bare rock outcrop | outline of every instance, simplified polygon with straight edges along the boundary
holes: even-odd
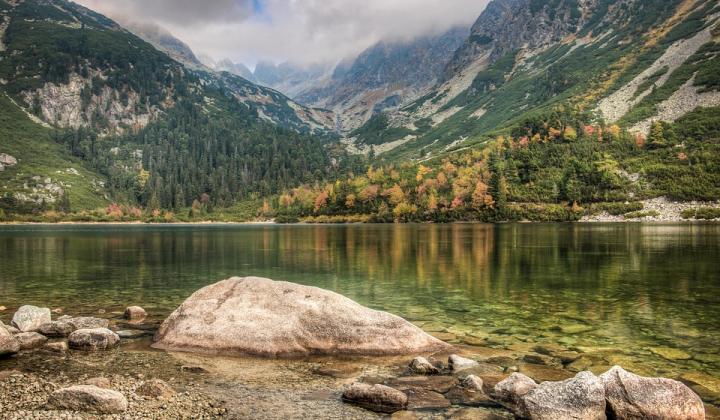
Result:
[[[206,287],[196,292],[166,319],[155,336],[154,347],[167,350],[222,354],[249,354],[265,356],[290,356],[316,354],[386,355],[420,353],[446,349],[449,345],[429,335],[400,317],[384,312],[370,309],[336,293],[318,288],[255,277],[234,277]]]

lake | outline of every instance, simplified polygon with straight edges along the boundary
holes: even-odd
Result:
[[[430,332],[450,342],[502,348],[529,348],[535,343],[549,343],[600,355],[593,363],[596,371],[616,363],[643,374],[676,377],[694,375],[717,387],[720,372],[720,224],[549,224],[353,225],[218,225],[184,226],[109,225],[0,226],[0,304],[8,308],[0,317],[6,323],[19,305],[30,304],[62,308],[68,313],[91,314],[101,309],[111,313],[133,304],[144,306],[157,320],[164,318],[196,289],[228,277],[253,275],[317,286],[341,293],[365,305],[403,316]]]

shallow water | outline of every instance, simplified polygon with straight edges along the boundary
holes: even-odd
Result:
[[[538,342],[556,344],[603,356],[596,370],[617,363],[644,374],[676,377],[699,374],[708,389],[720,383],[720,224],[624,224],[508,224],[296,226],[209,225],[205,226],[0,226],[0,304],[9,308],[0,317],[7,322],[15,308],[26,303],[62,308],[68,313],[90,314],[102,309],[112,313],[132,304],[142,305],[159,321],[199,287],[235,275],[257,275],[331,289],[374,308],[386,310],[407,318],[441,338],[454,342],[523,350]]]

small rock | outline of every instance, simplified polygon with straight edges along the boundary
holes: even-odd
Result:
[[[38,348],[43,346],[49,339],[43,335],[36,332],[26,332],[14,335],[20,346],[21,350],[26,350]]]
[[[124,318],[130,320],[139,320],[144,319],[147,315],[146,311],[142,308],[138,306],[131,306],[126,308],[124,312]]]
[[[48,337],[66,337],[76,329],[73,325],[66,321],[57,320],[49,323],[46,323],[40,326],[38,331],[44,335]]]
[[[393,388],[378,384],[372,385],[361,383],[355,383],[345,389],[342,395],[343,401],[355,404],[373,411],[385,413],[391,413],[402,410],[407,407],[408,402],[408,398],[406,394]]]
[[[61,314],[65,311],[61,308],[53,308],[51,312],[55,314]]]
[[[11,325],[17,328],[22,332],[28,332],[37,331],[41,325],[51,322],[51,312],[49,308],[41,308],[30,305],[24,305],[17,310],[12,319]]]
[[[527,392],[520,400],[517,415],[539,420],[583,419],[592,420],[606,420],[605,409],[606,405],[604,388],[600,380],[592,372],[585,371],[577,374],[574,378],[558,382],[543,382]]]
[[[698,420],[705,418],[703,402],[694,392],[681,382],[665,378],[650,378],[642,377],[626,371],[618,366],[614,366],[608,371],[602,374],[599,378],[603,386],[609,410],[618,418],[650,418]]]
[[[513,373],[507,378],[495,385],[492,396],[508,408],[515,412],[519,412],[520,408],[521,398],[537,386],[537,384],[530,378],[520,373]]]
[[[4,306],[0,306],[0,312],[3,311],[7,310],[8,309]]]
[[[430,363],[426,358],[422,357],[417,357],[413,359],[409,365],[409,370],[414,373],[424,375],[437,374],[439,373],[439,369]]]
[[[475,375],[469,375],[461,379],[460,383],[462,387],[478,391],[483,391],[483,380]]]
[[[64,353],[69,350],[68,349],[68,344],[66,341],[54,342],[46,343],[43,347],[43,349],[54,353]]]
[[[16,353],[20,351],[20,345],[18,341],[5,329],[0,327],[0,357],[11,355]]]
[[[692,356],[686,352],[682,350],[674,348],[666,347],[650,347],[649,349],[651,352],[669,360],[687,360],[692,358]]]
[[[176,392],[170,385],[163,381],[159,379],[153,379],[143,383],[143,384],[135,390],[136,394],[155,398],[168,399],[172,398]]]
[[[479,366],[479,363],[473,360],[469,359],[453,354],[449,356],[448,361],[449,366],[452,371],[456,372],[467,369],[473,368]]]
[[[84,385],[90,385],[105,389],[111,389],[112,385],[109,379],[104,377],[94,377],[96,378],[91,378],[85,381]]]
[[[68,338],[68,343],[70,348],[89,351],[102,350],[108,349],[118,345],[120,339],[118,335],[111,331],[105,328],[96,328],[92,329],[82,329],[74,331]]]
[[[65,410],[103,414],[117,414],[125,412],[128,407],[127,399],[119,392],[101,388],[91,385],[78,385],[60,389],[52,393],[49,398],[47,404],[48,408],[56,410]]]
[[[418,387],[413,387],[403,390],[403,392],[407,397],[407,408],[411,410],[435,410],[447,408],[451,406],[451,402],[442,394],[434,391]]]

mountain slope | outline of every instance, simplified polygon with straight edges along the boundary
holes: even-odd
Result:
[[[435,83],[441,77],[443,70],[455,51],[467,35],[467,28],[453,28],[441,34],[422,37],[408,41],[381,42],[367,49],[351,62],[344,62],[336,67],[331,77],[302,92],[295,97],[298,101],[333,110],[339,116],[339,125],[343,131],[350,131],[360,126],[374,115],[386,109],[395,108],[419,96]]]
[[[471,34],[446,68],[442,82],[419,100],[389,115],[386,131],[403,128],[403,136],[417,139],[400,143],[398,137],[386,136],[386,142],[397,146],[385,158],[425,158],[484,141],[486,135],[523,117],[561,103],[572,106],[597,108],[598,117],[631,125],[637,130],[646,130],[653,118],[676,119],[699,105],[710,106],[717,105],[717,35],[719,4],[709,1],[680,1],[594,0],[581,2],[557,0],[550,3],[531,0],[496,0],[490,3],[471,30]]]
[[[15,209],[5,207],[5,211],[42,211],[54,208],[68,189],[74,207],[95,206],[109,199],[155,208],[182,208],[207,195],[208,204],[225,206],[259,193],[268,194],[282,187],[324,176],[339,166],[333,166],[321,140],[301,133],[326,133],[327,115],[300,105],[274,90],[258,86],[234,75],[189,69],[108,19],[89,10],[63,0],[26,0],[22,2],[0,2],[0,14],[3,21],[0,54],[0,93],[3,98],[3,118],[25,114],[22,124],[38,126],[31,129],[13,128],[11,134],[18,139],[16,144],[0,145],[0,153],[17,153],[18,163],[0,174],[1,196],[12,196]],[[60,185],[50,182],[50,196],[38,201],[24,193],[52,170],[63,172],[71,169],[84,175],[87,181]],[[44,148],[54,154],[43,171],[27,154],[19,152],[19,144],[26,144],[29,151]],[[97,186],[97,198],[78,200],[77,196],[87,196],[90,179]],[[37,145],[20,133],[12,134],[21,129],[38,134]],[[31,209],[23,203],[33,201],[38,204]],[[55,142],[53,147],[45,143],[48,136]]]

